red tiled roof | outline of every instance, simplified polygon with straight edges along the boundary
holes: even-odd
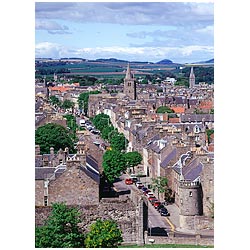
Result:
[[[71,89],[63,86],[55,86],[53,87],[49,87],[50,90],[55,91],[65,92]]]
[[[169,118],[169,123],[179,123],[180,122],[180,118],[176,117],[178,118]]]
[[[173,109],[175,113],[185,113],[185,108],[183,107],[178,107],[180,106],[176,107],[171,107],[172,111]]]

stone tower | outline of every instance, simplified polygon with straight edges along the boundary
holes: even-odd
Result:
[[[128,64],[126,74],[124,81],[124,91],[123,89],[124,94],[130,98],[131,99],[136,100],[136,85],[135,80],[131,72],[130,66],[128,62]]]
[[[203,213],[202,198],[201,186],[199,181],[193,181],[183,180],[179,182],[179,196],[180,200],[179,204],[180,214],[180,228],[184,228],[186,229],[193,230],[195,229],[194,218],[195,216],[204,214]]]
[[[193,67],[191,67],[191,70],[189,78],[189,88],[191,88],[195,86],[195,76],[193,71]]]

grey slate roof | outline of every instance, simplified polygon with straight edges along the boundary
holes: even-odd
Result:
[[[187,122],[191,121],[191,122],[193,121],[202,122],[204,118],[205,123],[206,122],[214,122],[214,115],[212,114],[181,114],[180,117],[181,122]]]
[[[160,165],[162,168],[166,168],[171,160],[175,158],[176,156],[177,150],[175,147],[165,158],[161,163]]]
[[[203,166],[201,162],[196,158],[187,165],[188,166],[183,167],[182,174],[183,172],[184,179],[187,180],[193,181],[200,176],[200,175],[202,171]]]
[[[53,167],[36,167],[35,170],[35,180],[43,180],[52,176],[54,173],[55,168]]]
[[[99,168],[98,163],[95,159],[95,158],[90,155],[86,155],[86,162],[92,167],[99,172]]]

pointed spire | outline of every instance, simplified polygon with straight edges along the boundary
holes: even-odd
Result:
[[[193,67],[191,67],[190,77],[194,77]]]
[[[128,63],[126,74],[125,79],[132,79],[133,78],[130,67],[130,64]]]

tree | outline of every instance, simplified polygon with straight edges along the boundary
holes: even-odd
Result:
[[[86,235],[85,244],[87,248],[111,248],[116,247],[123,241],[122,234],[122,233],[118,226],[116,222],[112,220],[102,220],[98,219],[97,221],[90,226],[90,232]]]
[[[50,96],[49,100],[52,105],[55,105],[59,107],[60,105],[61,107],[61,103],[58,97],[54,96]]]
[[[113,133],[117,132],[116,131],[113,126],[113,125],[105,127],[101,130],[101,137],[106,140],[110,140],[111,137]]]
[[[116,150],[121,151],[126,149],[126,144],[127,146],[128,141],[122,133],[118,133],[118,132],[116,133],[112,133],[112,137],[110,139],[110,143],[112,148]]]
[[[105,152],[103,156],[103,169],[104,173],[108,180],[108,181],[112,183],[115,179],[115,178],[119,177],[124,170],[126,170],[126,163],[125,159],[124,154],[119,151],[115,150],[109,150]]]
[[[158,199],[159,197],[159,193],[164,193],[166,190],[168,186],[168,179],[165,177],[159,176],[161,177],[153,178],[152,179],[152,187],[153,191],[157,190],[158,194]]]
[[[64,100],[61,107],[65,109],[69,109],[72,108],[70,109],[74,108],[74,102],[71,101],[67,99],[65,100]]]
[[[75,208],[71,208],[67,207],[65,203],[54,203],[52,206],[52,211],[50,215],[46,221],[44,226],[36,227],[35,234],[35,248],[77,248],[84,247],[84,236],[77,224],[81,222],[80,217],[80,212]]]
[[[171,109],[167,106],[161,106],[157,108],[156,113],[174,113],[174,110]]]
[[[140,153],[136,151],[132,151],[134,152],[129,152],[125,154],[125,159],[127,168],[128,168],[132,167],[133,169],[133,174],[134,172],[134,167],[141,163],[142,159],[142,157]]]
[[[97,115],[92,119],[92,121],[96,128],[102,132],[103,129],[110,126],[111,122],[109,116],[107,114],[101,113]]]
[[[63,149],[68,146],[69,150],[69,151],[73,152],[74,150],[74,141],[70,135],[70,134],[67,129],[66,130],[63,126],[53,123],[49,123],[45,125],[38,128],[35,132],[35,141],[36,145],[40,145],[40,148],[41,154],[45,154],[50,152],[50,147],[53,147],[55,151],[58,151],[60,148]]]

